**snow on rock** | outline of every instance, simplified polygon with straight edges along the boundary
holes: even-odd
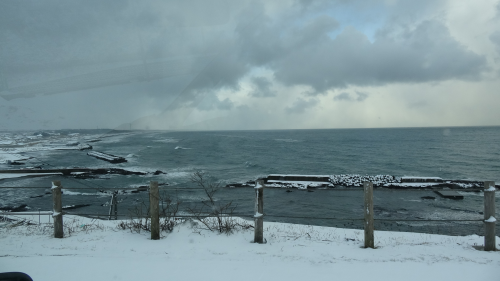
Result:
[[[335,185],[352,186],[359,187],[363,185],[363,182],[368,181],[372,182],[374,186],[382,186],[386,184],[393,183],[400,183],[401,179],[397,177],[390,175],[377,175],[373,176],[367,175],[364,176],[356,174],[343,174],[339,175],[334,175],[330,176],[331,183]]]

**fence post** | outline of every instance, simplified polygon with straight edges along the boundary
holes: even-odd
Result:
[[[63,238],[63,224],[62,205],[61,190],[62,186],[60,181],[53,181],[51,191],[52,189],[53,207],[53,212],[52,216],[54,221],[54,238]]]
[[[151,227],[151,240],[156,240],[160,239],[159,215],[159,195],[158,182],[156,181],[151,181],[150,184],[149,194],[150,202]]]
[[[117,198],[118,193],[116,190],[115,194],[114,199],[113,205],[114,203],[114,212],[115,220],[117,220],[117,203],[118,205]]]
[[[496,251],[495,227],[496,222],[495,215],[495,181],[484,181],[484,223],[485,227],[484,244],[484,251]]]
[[[255,224],[254,231],[254,243],[264,243],[263,230],[263,193],[264,187],[263,180],[258,180],[256,181],[255,190],[256,195],[255,204],[255,211],[254,220]]]
[[[365,248],[374,248],[374,224],[373,201],[373,182],[363,182],[364,192],[364,236]]]
[[[110,200],[110,206],[108,220],[111,220],[113,208],[114,208],[115,200],[115,196],[116,196],[115,192],[113,192]]]

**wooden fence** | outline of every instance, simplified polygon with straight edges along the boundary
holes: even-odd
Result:
[[[496,236],[495,229],[496,225],[495,210],[495,185],[494,181],[484,181],[484,218],[483,222],[485,227],[484,242],[484,251],[496,251]],[[364,202],[364,248],[374,248],[375,242],[374,233],[373,186],[372,182],[363,182]],[[265,185],[263,180],[257,180],[255,186],[255,214],[253,215],[254,223],[254,243],[266,243],[263,224],[265,215],[264,208],[264,193]],[[52,186],[53,212],[43,212],[43,214],[51,214],[53,218],[54,230],[54,238],[63,238],[63,217],[61,192],[62,186],[60,181],[53,181]],[[150,181],[149,191],[151,231],[151,239],[156,240],[160,239],[159,211],[160,209],[159,204],[160,200],[158,182]],[[116,194],[113,192],[109,215],[111,219],[113,209],[116,219],[117,215],[117,205]],[[39,212],[24,212],[22,213],[14,213],[17,215],[21,214],[30,215],[42,214]]]

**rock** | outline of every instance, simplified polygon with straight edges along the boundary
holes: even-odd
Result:
[[[80,144],[79,146],[78,144],[78,149],[81,150],[92,150],[93,148],[91,145],[87,144]]]
[[[92,205],[89,204],[75,204],[77,205],[64,206],[61,208],[65,210],[74,209],[90,206]]]
[[[0,210],[4,211],[19,212],[25,211],[28,210],[27,206],[28,205],[24,204],[16,207],[9,206],[5,207],[0,207]]]

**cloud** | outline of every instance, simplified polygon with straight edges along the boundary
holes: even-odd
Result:
[[[352,96],[347,92],[343,92],[335,96],[334,95],[334,100],[337,101],[352,101],[361,102],[365,100],[368,96],[368,94],[362,92],[356,91],[355,94],[356,97]]]
[[[487,70],[486,59],[466,49],[451,36],[446,26],[437,21],[427,21],[418,25],[415,29],[395,35],[389,34],[379,34],[377,38],[372,44],[366,36],[352,27],[345,28],[335,39],[316,42],[301,49],[291,50],[288,56],[276,62],[276,76],[278,80],[287,85],[296,85],[300,84],[312,86],[318,93],[334,88],[343,88],[353,85],[361,86],[374,85],[382,85],[390,83],[411,83],[437,81],[456,79],[476,80],[480,78],[481,73]]]
[[[334,100],[339,100],[337,101],[346,100],[351,101],[352,99],[348,92],[344,92],[339,94],[334,97]]]
[[[255,87],[255,89],[251,92],[248,94],[254,97],[275,97],[276,95],[276,91],[271,90],[272,84],[272,82],[268,79],[264,77],[252,77],[251,80]]]
[[[228,110],[232,109],[234,105],[232,101],[228,98],[221,100],[216,96],[214,92],[209,92],[211,93],[206,93],[205,92],[203,101],[200,102],[196,108],[203,111],[208,111],[216,109],[219,110]]]
[[[489,38],[491,42],[495,44],[496,49],[499,54],[500,54],[500,31],[495,31],[497,32],[492,33]]]
[[[343,27],[339,21],[321,10],[342,5],[335,2],[307,1],[274,4],[280,12],[270,13],[264,1],[237,1],[231,5],[223,1],[209,2],[194,0],[185,2],[149,0],[141,3],[116,1],[74,4],[58,1],[40,4],[35,1],[28,3],[24,13],[19,13],[18,3],[3,5],[0,14],[0,36],[7,42],[0,53],[0,58],[8,67],[10,77],[18,71],[25,75],[37,69],[38,75],[47,78],[49,65],[62,71],[53,75],[56,79],[67,73],[66,67],[75,73],[89,72],[89,64],[104,63],[122,64],[137,60],[137,69],[149,68],[142,64],[160,59],[186,56],[195,60],[185,67],[194,66],[192,73],[200,73],[204,78],[190,84],[184,95],[195,98],[191,92],[203,89],[216,90],[225,87],[237,89],[240,80],[256,67],[264,67],[275,73],[275,80],[287,86],[308,85],[318,94],[330,89],[341,89],[353,85],[361,86],[394,83],[412,83],[458,79],[479,79],[481,73],[487,69],[485,58],[470,51],[453,38],[445,24],[437,20],[423,21],[412,27],[397,21],[389,21],[377,34],[373,42],[355,27]],[[268,97],[274,94],[266,90],[265,81],[254,81],[261,93],[253,92],[252,96]],[[415,10],[422,13],[434,5],[432,1]],[[394,11],[402,11],[407,2],[395,4]],[[358,3],[361,10],[367,5]],[[332,38],[332,31],[339,35]],[[178,71],[182,76],[186,72]],[[200,55],[209,54],[208,58]]]
[[[368,96],[368,94],[361,92],[356,91],[357,96],[356,100],[359,102],[364,101]]]
[[[500,2],[498,2],[496,6],[496,18],[499,19],[500,19]]]
[[[319,102],[316,98],[311,98],[307,100],[300,98],[296,99],[291,106],[285,108],[285,112],[288,114],[301,114],[305,112],[307,108],[308,109],[316,106]]]
[[[409,103],[408,102],[407,107],[411,109],[418,108],[422,108],[428,106],[428,103],[425,101],[419,101],[415,102]]]
[[[0,95],[15,93],[14,88],[31,93],[48,93],[65,95],[36,97],[30,101],[18,99],[5,101],[42,108],[68,108],[64,125],[99,124],[105,119],[111,124],[143,119],[142,123],[159,124],[172,123],[169,128],[180,126],[193,111],[237,110],[238,105],[247,104],[250,113],[258,106],[274,109],[286,106],[284,113],[300,114],[320,103],[316,96],[335,91],[334,101],[362,102],[368,98],[368,93],[349,90],[359,88],[379,93],[392,85],[411,85],[450,81],[478,81],[489,69],[484,55],[473,52],[452,36],[446,21],[446,1],[435,0],[413,1],[344,1],[281,1],[273,2],[257,0],[214,1],[192,0],[99,1],[71,2],[56,0],[19,2],[8,0],[0,2]],[[95,104],[98,99],[98,110],[112,117],[104,117],[77,106],[81,103]],[[245,91],[240,91],[240,84],[250,77],[251,90],[248,94],[252,98],[250,104]],[[500,49],[499,32],[490,35],[490,40]],[[46,120],[55,120],[55,114],[44,112]],[[257,68],[270,75],[255,77]],[[304,92],[297,101],[290,98],[300,92]],[[377,96],[370,93],[370,102]],[[288,105],[281,98],[292,101]]]

